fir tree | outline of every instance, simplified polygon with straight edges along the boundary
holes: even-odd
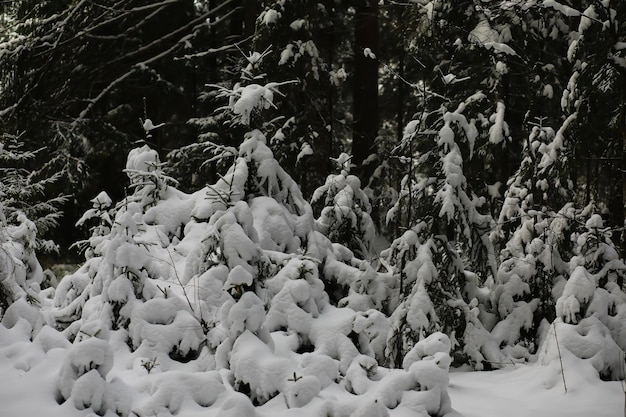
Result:
[[[370,216],[371,207],[367,196],[361,188],[361,182],[358,177],[350,174],[351,157],[343,152],[336,161],[341,173],[328,176],[324,185],[316,190],[311,199],[312,207],[322,206],[315,211],[318,216],[316,222],[317,229],[332,241],[343,244],[354,252],[356,256],[362,259],[369,259],[373,251],[375,230],[373,222]]]

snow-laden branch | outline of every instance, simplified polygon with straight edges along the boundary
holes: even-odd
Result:
[[[194,36],[190,34],[181,39],[177,44],[159,54],[152,57],[142,62],[136,64],[131,67],[131,69],[113,81],[106,87],[94,98],[89,100],[89,104],[80,114],[77,120],[85,119],[93,107],[109,92],[114,88],[136,72],[145,70],[148,65],[156,61],[157,61],[173,52],[182,43]]]
[[[240,50],[239,46],[251,40],[253,36],[251,35],[237,42],[233,43],[217,48],[211,48],[199,53],[193,54],[187,54],[180,57],[175,57],[174,60],[180,60],[200,58],[216,53],[228,51],[235,49]]]
[[[98,22],[92,26],[80,31],[74,36],[60,43],[62,45],[80,38],[105,26],[109,25],[123,18],[139,12],[144,12],[155,8],[159,9],[172,4],[181,3],[183,0],[165,0],[163,1],[143,6],[136,7],[123,11],[123,12],[104,21]],[[119,8],[112,7],[106,9],[110,11],[119,10]],[[144,21],[152,16],[151,15],[143,19]],[[106,16],[105,12],[102,16]]]
[[[561,4],[554,0],[543,0],[543,6],[545,7],[552,8],[560,12],[566,16],[571,17],[577,17],[583,14],[581,12],[569,6]]]
[[[89,104],[80,114],[76,121],[86,118],[89,113],[100,100],[115,87],[137,72],[145,70],[147,66],[171,54],[194,37],[194,30],[205,24],[206,19],[212,14],[233,1],[229,0],[214,9],[200,16],[188,24],[164,37],[152,43],[119,58],[119,60],[131,57],[147,50],[175,34],[187,32],[192,32],[187,35],[182,37],[172,46],[162,52],[132,66],[130,70],[120,76],[108,85],[95,97],[89,100]]]
[[[52,48],[53,49],[55,49],[63,36],[66,27],[71,18],[78,12],[85,3],[87,3],[87,0],[81,0],[78,4],[71,8],[71,9],[67,16],[64,20],[60,25],[60,32]]]
[[[206,26],[206,20],[211,16],[230,5],[234,0],[228,0],[200,16],[186,25],[177,29],[158,39],[127,54],[121,56],[117,59],[111,62],[110,64],[114,64],[117,62],[128,59],[141,54],[166,41],[190,30],[196,29],[199,25]],[[177,44],[181,44],[179,40]]]
[[[239,122],[245,125],[249,125],[252,113],[256,109],[267,109],[274,106],[273,102],[274,94],[281,94],[278,88],[283,85],[295,83],[299,81],[288,81],[284,82],[272,82],[264,85],[252,84],[245,86],[237,86],[233,89],[228,89],[218,85],[210,85],[208,86],[218,88],[220,92],[219,97],[229,97],[229,104],[228,106],[239,119]]]
[[[573,113],[567,118],[557,132],[555,138],[550,144],[546,145],[543,155],[538,167],[542,173],[549,169],[552,165],[555,162],[561,158],[561,154],[565,148],[565,138],[564,134],[571,124],[577,117],[577,113]]]

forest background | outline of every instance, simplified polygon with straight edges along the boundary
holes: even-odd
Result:
[[[613,0],[408,1],[183,1],[77,1],[3,1],[0,31],[0,130],[3,139],[0,199],[8,222],[18,222],[22,212],[37,225],[39,253],[60,251],[67,258],[71,244],[82,238],[74,225],[102,189],[116,202],[131,194],[124,171],[128,151],[145,143],[160,155],[163,173],[184,192],[217,183],[232,151],[253,128],[263,132],[274,156],[312,203],[320,231],[374,266],[398,276],[397,299],[377,300],[397,324],[395,340],[388,340],[387,363],[397,366],[416,339],[435,330],[467,335],[455,358],[483,366],[501,357],[482,345],[472,352],[470,325],[494,330],[497,322],[531,312],[531,322],[518,323],[514,334],[496,337],[498,348],[521,346],[534,353],[541,323],[560,317],[572,324],[591,313],[588,298],[573,286],[585,279],[612,295],[607,304],[607,327],[621,333],[611,323],[622,315],[625,266],[618,259],[626,247],[624,228],[626,176],[626,3]],[[353,188],[348,221],[324,208],[344,206],[326,180],[341,177]],[[435,312],[417,325],[407,314],[427,289]],[[381,255],[372,230],[393,243]],[[620,371],[611,363],[598,370],[616,378]],[[437,271],[428,280],[419,269],[425,264]]]
[[[369,193],[377,229],[389,239],[439,211],[435,204],[419,197],[419,177],[443,178],[445,153],[437,149],[436,136],[445,122],[444,113],[463,112],[473,131],[457,131],[467,192],[482,213],[492,215],[499,229],[513,229],[514,215],[502,218],[502,209],[515,180],[531,195],[524,197],[530,209],[558,211],[568,202],[580,208],[593,204],[613,231],[613,239],[622,250],[626,125],[626,90],[621,2],[485,1],[338,2],[170,1],[158,2],[119,1],[107,6],[89,1],[2,1],[0,127],[9,148],[29,154],[6,162],[29,173],[21,187],[3,181],[6,210],[22,210],[37,221],[41,235],[58,242],[63,253],[79,237],[72,226],[101,189],[117,199],[123,195],[123,169],[127,152],[144,137],[143,119],[165,124],[151,135],[149,143],[167,162],[166,170],[186,191],[214,181],[217,170],[205,161],[208,142],[229,146],[239,144],[243,128],[226,123],[219,110],[225,103],[218,87],[242,83],[241,72],[255,51],[270,56],[258,64],[265,83],[282,83],[274,108],[253,117],[252,126],[263,126],[270,134],[273,152],[309,198],[335,169],[331,160],[346,151]],[[455,239],[456,217],[441,230]],[[400,209],[391,220],[384,217],[394,204]],[[52,228],[58,219],[64,227]],[[53,214],[61,208],[65,216]]]

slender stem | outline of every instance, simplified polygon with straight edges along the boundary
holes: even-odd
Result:
[[[560,347],[556,331],[556,322],[553,322],[555,341],[556,339],[557,350],[558,352],[561,369],[561,373],[563,381],[565,393],[567,394],[568,390],[567,389],[566,382],[564,374],[564,370],[560,348]]]

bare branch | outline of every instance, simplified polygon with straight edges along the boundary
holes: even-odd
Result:
[[[52,48],[52,50],[56,48],[64,33],[68,22],[75,14],[87,1],[85,0],[81,0],[80,2],[71,9],[68,15],[65,19],[60,25],[61,29],[59,34]]]
[[[201,25],[205,25],[208,18],[222,9],[231,4],[234,0],[227,0],[226,2],[207,12],[190,22],[186,25],[150,43],[111,62],[110,64],[114,64],[119,61],[133,57],[151,49],[156,46],[168,40],[188,31],[193,28],[194,29]]]

